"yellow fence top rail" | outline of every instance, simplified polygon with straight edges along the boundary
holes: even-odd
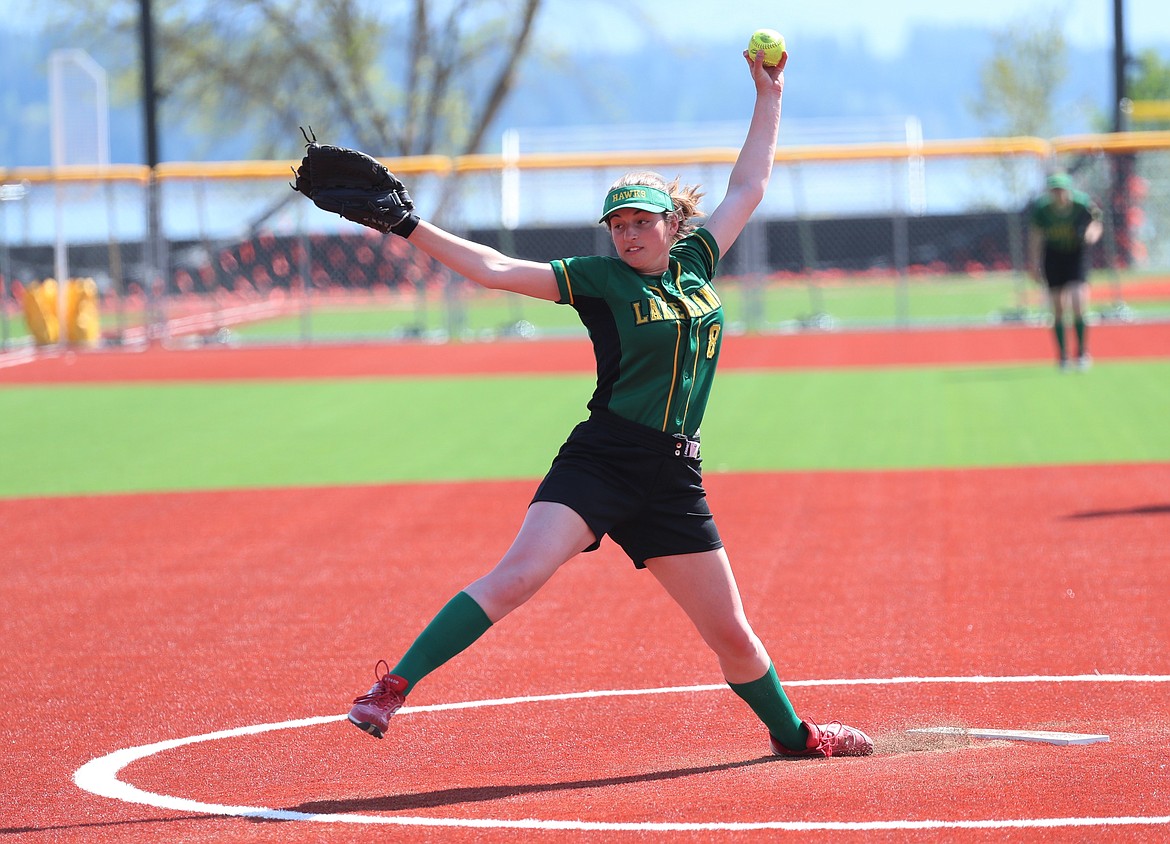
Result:
[[[156,171],[160,179],[189,179],[208,178],[229,179],[251,178],[255,179],[284,178],[291,179],[294,170],[300,163],[300,159],[294,160],[215,162],[172,162],[160,164]],[[445,156],[428,155],[379,160],[395,173],[404,174],[446,173],[452,169],[451,159]]]
[[[1024,155],[1045,159],[1061,154],[1112,152],[1170,151],[1170,131],[1147,131],[1062,137],[1050,140],[1029,136],[929,141],[918,144],[895,142],[860,144],[781,146],[776,152],[776,161],[785,163],[902,160],[909,158],[981,157]],[[431,155],[378,159],[392,171],[402,176],[419,175],[447,176],[454,174],[497,172],[509,167],[522,170],[663,168],[676,166],[733,165],[739,152],[734,147],[663,150],[627,150],[600,152],[532,153],[506,158],[499,154],[476,154],[454,157]],[[158,165],[154,172],[159,180],[210,179],[291,179],[299,160],[208,162],[169,162]],[[150,170],[144,165],[107,165],[103,166],[36,167],[0,169],[0,182],[38,183],[110,181],[150,182]]]
[[[15,183],[93,182],[98,181],[128,181],[145,183],[149,181],[150,169],[144,165],[116,164],[118,165],[90,166],[72,165],[58,168],[46,167],[0,168],[0,182]]]
[[[1170,131],[1151,131],[1147,132],[1136,132],[1075,136],[1053,139],[1052,144],[1055,153],[1084,153],[1101,151],[1110,152],[1132,152],[1165,150],[1170,151]]]
[[[631,150],[600,153],[531,153],[509,160],[497,154],[466,155],[455,159],[454,171],[461,173],[499,170],[507,166],[523,169],[561,169],[622,167],[635,168],[644,166],[734,164],[739,152],[736,148],[704,148],[677,150]],[[786,162],[813,161],[849,161],[877,159],[904,159],[910,156],[934,157],[989,156],[1009,154],[1025,154],[1045,156],[1053,152],[1050,144],[1043,139],[1030,137],[938,141],[912,145],[901,142],[863,144],[791,146],[778,148],[775,160]]]
[[[923,142],[919,144],[908,144],[904,142],[889,142],[869,144],[851,144],[831,146],[815,146],[783,147],[777,150],[777,160],[791,162],[810,161],[890,160],[911,157],[959,157],[998,156],[1008,154],[1024,154],[1044,156],[1052,152],[1047,140],[1031,137],[1008,137],[1010,138],[966,139]]]

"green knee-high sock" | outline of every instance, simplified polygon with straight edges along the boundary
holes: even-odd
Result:
[[[763,722],[773,736],[788,748],[795,750],[805,750],[808,735],[780,683],[774,667],[770,665],[767,673],[758,680],[743,684],[728,684],[733,691],[744,700]]]
[[[1067,356],[1066,348],[1065,327],[1063,321],[1054,321],[1053,330],[1055,335],[1059,359],[1063,361]]]
[[[425,628],[391,672],[408,680],[407,693],[422,678],[454,657],[471,645],[491,627],[492,623],[478,603],[465,592],[461,591],[446,604]]]
[[[1085,321],[1082,317],[1075,317],[1074,322],[1075,335],[1077,341],[1078,355],[1083,356],[1087,354],[1087,329]]]

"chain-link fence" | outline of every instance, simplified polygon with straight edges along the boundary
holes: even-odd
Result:
[[[289,161],[163,166],[0,170],[0,341],[6,349],[35,343],[23,314],[27,291],[48,278],[93,279],[98,290],[102,343],[319,342],[416,338],[458,340],[582,331],[570,309],[484,290],[452,275],[406,243],[326,215],[290,189]],[[1027,205],[1053,169],[1065,169],[1104,209],[1105,236],[1094,252],[1094,301],[1098,319],[1170,319],[1170,132],[1148,132],[1047,141],[1031,138],[781,148],[767,198],[720,268],[720,288],[731,327],[745,332],[1043,319],[1045,303],[1026,273]],[[385,161],[408,182],[422,216],[516,256],[542,261],[579,254],[613,254],[607,231],[596,223],[600,201],[611,183],[628,170],[650,169],[705,186],[707,208],[717,205],[737,152],[731,148],[689,150],[416,158]],[[146,248],[154,229],[148,221],[152,200],[159,208],[156,249]]]

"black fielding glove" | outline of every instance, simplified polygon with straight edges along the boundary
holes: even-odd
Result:
[[[419,223],[419,217],[413,213],[414,205],[404,183],[374,158],[359,151],[342,147],[319,144],[306,133],[306,154],[295,172],[295,181],[292,188],[308,197],[321,209],[384,233],[392,233],[407,239]]]

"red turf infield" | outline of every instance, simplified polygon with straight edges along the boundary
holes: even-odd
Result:
[[[874,759],[795,763],[764,760],[764,734],[737,700],[722,690],[410,714],[380,743],[339,722],[191,745],[134,762],[121,775],[140,789],[209,803],[360,815],[645,824],[1016,820],[1170,815],[1167,683],[1123,682],[805,686],[800,681],[846,678],[1170,674],[1165,465],[970,471],[712,476],[709,484],[753,617],[803,713],[819,718],[841,717],[871,730],[880,748]],[[118,802],[79,791],[69,779],[87,761],[119,749],[239,727],[344,713],[349,695],[365,690],[374,658],[397,654],[445,598],[499,554],[530,491],[529,482],[0,501],[2,521],[22,528],[5,542],[3,734],[9,760],[3,827],[30,841],[276,840],[340,841],[385,831],[414,840],[492,840],[516,837],[516,830],[371,829],[339,823],[269,823]],[[650,578],[634,571],[609,546],[568,566],[538,598],[412,695],[411,705],[606,690],[720,684],[716,667]],[[904,728],[953,724],[1109,733],[1113,743],[1068,748],[910,737]],[[1014,830],[1012,840],[1160,840],[1164,826]],[[892,840],[996,840],[1009,829],[884,832]],[[659,840],[766,840],[779,832],[652,832],[622,835]],[[583,840],[599,833],[545,830],[540,840]]]
[[[131,763],[120,778],[143,790],[204,803],[315,812],[331,822],[276,822],[114,800],[78,789],[71,777],[83,764],[117,750],[253,725],[340,714],[370,682],[373,660],[397,655],[446,598],[495,559],[510,539],[533,484],[527,482],[244,491],[0,501],[5,563],[0,575],[2,737],[6,756],[0,834],[13,841],[348,841],[389,835],[395,840],[472,841],[532,840],[1161,841],[1170,829],[1170,615],[1169,610],[1170,467],[1163,464],[916,472],[710,475],[707,484],[754,621],[802,713],[818,719],[841,718],[872,731],[879,749],[872,759],[790,763],[764,759],[765,737],[746,708],[724,689],[403,713],[383,743],[336,722],[188,744]],[[636,573],[609,545],[567,566],[536,599],[419,687],[411,706],[608,690],[720,685],[718,671],[685,622],[645,573]],[[912,737],[906,727],[964,725],[1109,733],[1112,743],[1070,747]],[[373,827],[339,822],[342,816],[631,825],[620,829]],[[1077,681],[817,685],[808,681],[1029,675],[1079,677]],[[97,360],[193,360],[231,352],[93,356]],[[810,824],[814,831],[703,829],[697,824]],[[1096,681],[1095,674],[1159,676],[1163,682]],[[1158,824],[1102,825],[1100,818],[1162,818]],[[962,829],[953,824],[982,820],[1025,825]],[[835,831],[818,827],[833,822],[871,825]],[[907,825],[926,819],[950,825],[916,830]],[[1088,825],[1036,826],[1053,817]]]

